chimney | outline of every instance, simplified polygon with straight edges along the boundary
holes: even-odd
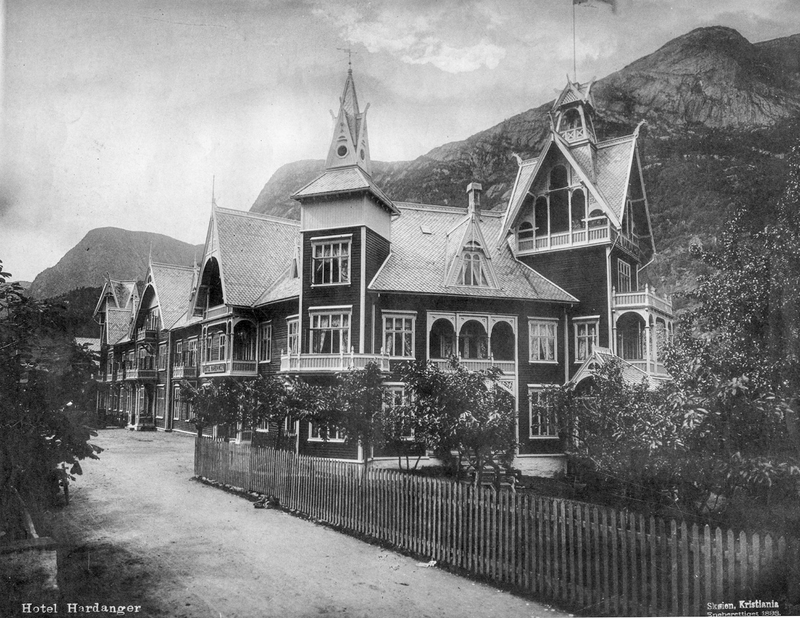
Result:
[[[482,187],[480,183],[476,182],[472,182],[467,186],[467,191],[469,198],[468,214],[474,214],[480,217],[481,205],[481,197]]]

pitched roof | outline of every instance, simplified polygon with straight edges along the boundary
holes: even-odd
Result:
[[[292,277],[288,269],[282,277],[276,281],[255,301],[254,305],[258,306],[281,300],[286,300],[299,296],[301,286],[299,278]]]
[[[618,219],[622,219],[624,211],[630,169],[632,164],[636,141],[636,135],[622,137],[597,144],[596,165],[596,185],[605,198],[608,205],[614,212]]]
[[[217,207],[215,211],[221,267],[224,278],[226,304],[238,306],[250,306],[284,273],[293,254],[294,243],[299,231],[299,223],[291,220]]]
[[[108,278],[107,277],[93,313],[94,316],[99,312],[102,304],[108,293],[110,293],[117,308],[126,308],[131,299],[136,288],[136,281],[119,281]]]
[[[457,233],[467,216],[464,209],[441,206],[424,206],[419,204],[399,203],[401,216],[393,222],[392,252],[368,287],[373,291],[402,292],[494,298],[541,300],[574,303],[577,299],[521,262],[515,260],[508,245],[495,246],[501,227],[500,214],[485,211],[481,215],[481,225],[499,287],[446,286],[448,233]]]
[[[394,204],[374,182],[366,172],[357,166],[327,170],[321,175],[300,189],[291,196],[294,199],[325,196],[354,191],[366,191],[371,193],[380,201],[394,214],[399,214]]]
[[[182,315],[186,312],[189,303],[194,273],[194,269],[189,267],[156,263],[151,263],[151,272],[159,303],[162,325],[163,329],[171,329]]]
[[[638,385],[644,383],[651,389],[655,388],[664,381],[649,374],[613,353],[610,348],[595,347],[589,357],[581,366],[569,382],[575,385],[584,379],[593,375],[597,366],[603,366],[609,363],[614,362],[618,363],[620,368],[623,381],[631,385]]]

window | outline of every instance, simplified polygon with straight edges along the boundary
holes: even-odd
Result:
[[[140,347],[138,351],[138,368],[141,370],[155,370],[154,355],[150,353],[146,347]]]
[[[344,435],[339,429],[326,427],[316,423],[309,423],[309,441],[322,441],[327,439],[327,441],[340,442],[344,442]]]
[[[407,406],[411,404],[409,393],[407,392],[404,384],[398,384],[385,384],[389,395],[387,404],[394,408],[403,406]],[[400,435],[403,440],[413,440],[414,436],[414,429],[409,417],[402,417],[396,417],[398,423],[402,423],[400,430]]]
[[[546,397],[540,385],[528,385],[529,415],[529,438],[558,438],[558,430],[553,407]]]
[[[166,394],[164,385],[159,385],[156,390],[156,418],[163,418],[165,414],[166,406]]]
[[[288,436],[293,436],[297,435],[297,421],[291,417],[287,416],[284,420],[283,425],[284,425],[283,429],[285,434]]]
[[[480,244],[474,241],[470,241],[466,246],[463,256],[462,268],[458,280],[457,285],[470,286],[481,286],[488,287],[488,282],[483,261],[483,254]]]
[[[406,315],[388,314],[384,313],[384,348],[383,353],[395,357],[414,357],[414,340],[415,318],[413,315]]]
[[[158,370],[162,371],[166,370],[167,359],[166,348],[166,343],[161,343],[158,347]]]
[[[184,366],[183,349],[183,341],[178,340],[175,345],[175,355],[173,361],[173,366],[178,367]]]
[[[287,350],[289,355],[295,355],[299,353],[299,321],[297,317],[288,319],[287,320]]]
[[[350,238],[332,241],[316,242],[312,244],[312,284],[318,285],[350,284]]]
[[[575,362],[583,362],[589,358],[593,350],[598,344],[598,329],[599,323],[597,319],[588,319],[580,320],[576,319],[574,323],[575,335]]]
[[[271,323],[262,323],[259,327],[259,361],[263,362],[267,362],[271,360],[272,338],[272,327]]]
[[[257,330],[255,325],[247,321],[243,321],[235,325],[233,333],[233,360],[240,361],[256,361]]]
[[[160,324],[159,313],[158,308],[153,308],[148,311],[145,317],[144,326],[145,329],[155,331],[160,330]]]
[[[197,339],[193,339],[188,341],[188,350],[186,353],[185,366],[190,367],[195,367],[197,362]]]
[[[221,331],[215,331],[207,334],[206,343],[206,361],[215,361],[226,360],[226,343],[227,335]]]
[[[310,314],[311,322],[311,353],[333,354],[344,353],[349,350],[350,318],[350,313],[314,313]]]
[[[529,358],[530,362],[557,362],[557,320],[553,319],[529,319]]]
[[[173,388],[173,420],[181,420],[181,415],[180,415],[182,403],[180,389],[180,385],[175,385]]]
[[[617,260],[618,269],[617,276],[617,292],[622,293],[627,293],[631,291],[631,265],[623,260]]]

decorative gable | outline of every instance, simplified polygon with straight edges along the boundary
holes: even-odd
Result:
[[[498,288],[498,280],[493,267],[488,245],[482,233],[477,212],[472,212],[448,234],[448,243],[451,236],[458,239],[447,253],[449,264],[446,276],[446,286],[456,286],[494,288]],[[463,227],[463,232],[458,233]]]

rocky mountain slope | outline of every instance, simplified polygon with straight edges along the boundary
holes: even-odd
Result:
[[[60,295],[77,288],[102,286],[105,274],[109,271],[115,279],[137,280],[145,276],[151,251],[153,261],[178,264],[192,265],[194,259],[200,259],[203,245],[195,246],[161,234],[131,231],[110,227],[92,230],[54,266],[43,271],[32,282],[29,291],[34,298],[49,298]]]
[[[704,242],[712,242],[731,210],[740,204],[758,204],[753,223],[769,219],[770,207],[782,190],[785,167],[784,155],[800,135],[800,35],[752,44],[732,28],[700,28],[673,40],[651,54],[598,81],[593,88],[598,110],[597,129],[601,139],[630,133],[640,120],[645,120],[642,145],[646,181],[660,257],[650,269],[651,282],[673,291],[691,286],[694,276],[686,251],[690,237],[697,236]],[[374,163],[376,181],[394,200],[465,205],[465,186],[474,179],[482,180],[486,200],[491,208],[504,208],[515,178],[516,164],[512,152],[528,158],[537,154],[549,127],[548,114],[552,101],[519,114],[462,141],[445,144],[411,162]],[[316,176],[323,168],[322,160],[293,163],[282,167],[266,185],[250,210],[297,218],[298,206],[288,196]]]

